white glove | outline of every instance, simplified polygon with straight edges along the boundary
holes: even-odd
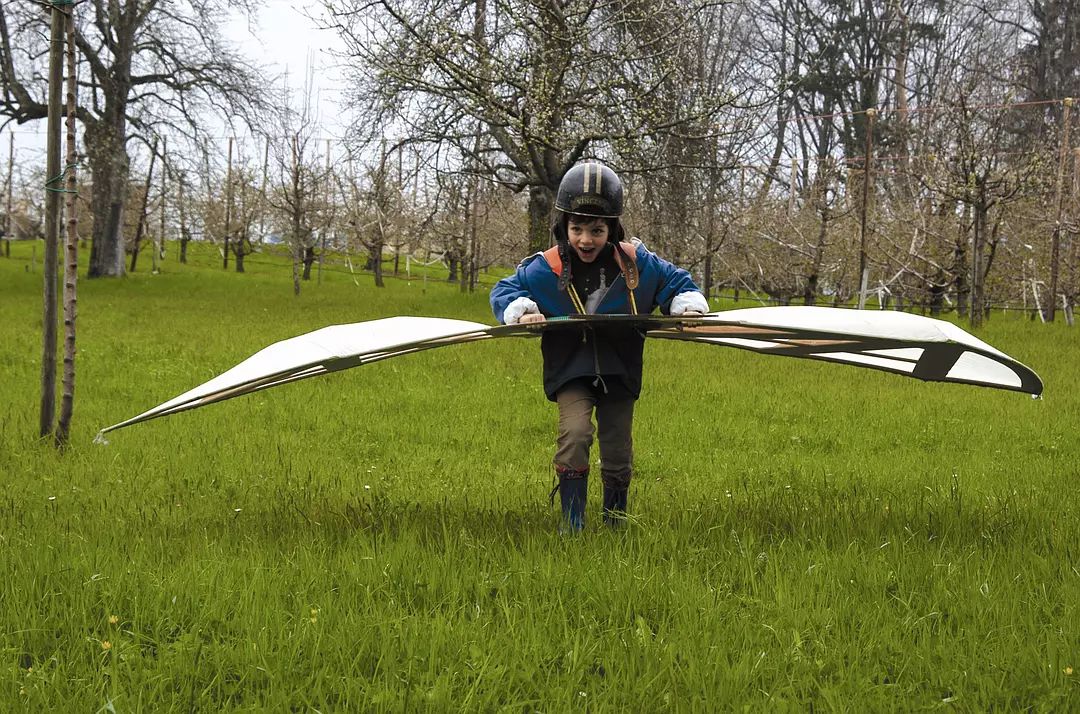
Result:
[[[670,311],[670,315],[677,316],[695,314],[699,315],[704,314],[709,312],[709,306],[707,300],[700,292],[694,291],[688,291],[679,294],[672,300]]]
[[[505,309],[503,315],[504,324],[510,325],[518,323],[523,315],[530,313],[539,313],[538,305],[532,299],[522,296],[511,302]]]

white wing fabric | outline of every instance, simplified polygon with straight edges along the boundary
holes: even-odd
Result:
[[[219,376],[133,418],[103,429],[102,433],[158,417],[191,409],[274,386],[434,347],[487,338],[491,326],[462,320],[403,316],[358,323],[331,326],[272,344]]]
[[[953,382],[1004,389],[1039,395],[1044,387],[1035,372],[949,322],[899,312],[856,310],[809,306],[752,308],[691,317],[588,315],[551,319],[539,324],[494,326],[454,319],[401,316],[345,325],[332,326],[270,345],[221,375],[142,414],[103,429],[101,433],[282,384],[436,347],[504,336],[538,336],[543,330],[627,327],[640,330],[649,337],[707,343],[771,354],[828,361],[882,370],[930,381]]]
[[[861,310],[806,306],[790,306],[732,310],[703,317],[700,323],[686,325],[680,330],[665,328],[651,330],[648,334],[654,337],[689,340],[739,348],[769,354],[815,359],[878,369],[929,381],[953,382],[1018,391],[1038,396],[1043,390],[1042,380],[1031,369],[949,322],[901,312]]]

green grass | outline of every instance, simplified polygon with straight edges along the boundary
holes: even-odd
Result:
[[[637,476],[630,497],[633,521],[623,534],[599,528],[599,482],[594,483],[585,537],[561,539],[547,501],[556,418],[540,390],[538,342],[506,339],[434,350],[276,389],[115,432],[106,447],[91,443],[96,432],[204,381],[271,342],[328,325],[403,313],[490,321],[485,294],[464,295],[442,282],[393,280],[381,291],[344,270],[329,270],[294,300],[287,265],[266,255],[244,275],[222,272],[208,252],[186,267],[169,260],[160,276],[141,272],[117,281],[80,281],[77,403],[72,446],[62,454],[36,440],[40,350],[40,272],[28,272],[30,246],[15,244],[12,259],[0,259],[0,662],[0,711],[220,711],[447,711],[990,710],[1068,711],[1080,709],[1080,497],[1077,493],[1077,331],[995,314],[979,336],[1035,368],[1048,385],[1040,402],[1014,393],[921,382],[867,370],[658,341],[647,346],[646,383],[635,426]]]

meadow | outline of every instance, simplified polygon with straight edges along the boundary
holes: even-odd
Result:
[[[157,276],[145,269],[118,281],[80,281],[76,412],[71,446],[62,453],[36,439],[40,359],[40,264],[32,271],[30,245],[15,244],[11,258],[0,260],[0,711],[927,711],[1080,711],[1080,497],[1077,493],[1080,331],[996,311],[978,336],[1036,369],[1047,384],[1041,401],[1012,392],[921,382],[869,370],[656,340],[647,346],[645,387],[635,422],[636,470],[627,529],[610,533],[600,525],[598,477],[592,485],[585,535],[562,539],[549,501],[555,410],[541,395],[539,342],[515,338],[433,350],[275,389],[114,432],[106,445],[92,443],[98,430],[175,396],[277,340],[333,324],[410,314],[492,321],[484,289],[469,295],[439,280],[391,279],[382,291],[337,264],[293,298],[287,265],[271,256],[250,256],[247,274],[224,273],[214,255],[197,251],[187,267],[168,259]]]

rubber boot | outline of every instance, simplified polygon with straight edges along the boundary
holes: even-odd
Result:
[[[603,489],[603,522],[608,526],[617,530],[625,524],[627,503],[628,485],[615,486],[605,483]]]
[[[580,472],[569,470],[557,470],[558,480],[557,489],[560,495],[561,507],[561,517],[559,531],[563,535],[579,533],[585,528],[585,509],[587,492],[588,472]]]

